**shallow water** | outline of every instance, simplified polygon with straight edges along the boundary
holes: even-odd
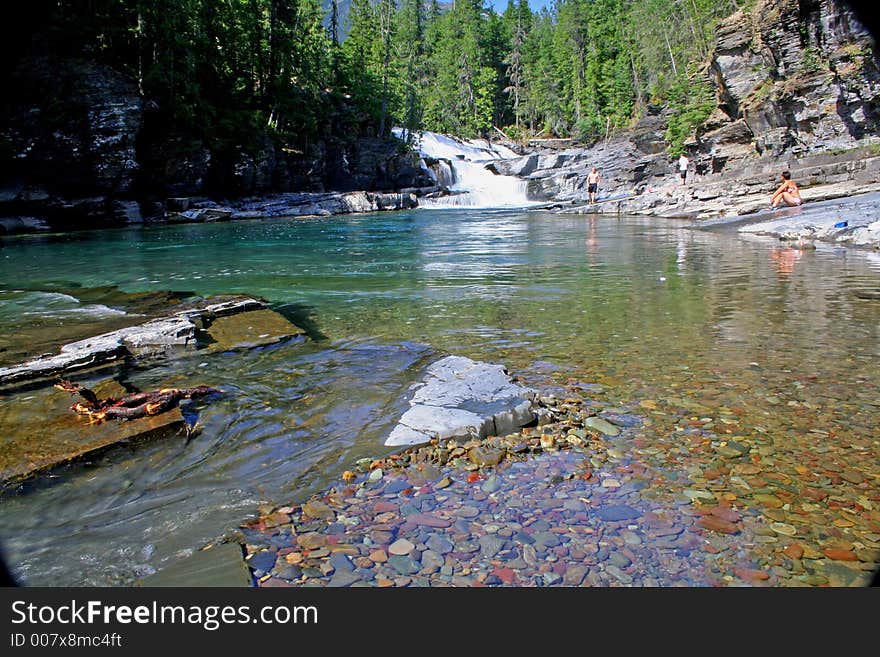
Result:
[[[875,253],[829,248],[801,252],[784,248],[775,240],[692,230],[687,222],[641,218],[588,217],[487,210],[421,211],[315,220],[281,220],[141,228],[5,240],[0,257],[0,331],[12,346],[27,320],[52,325],[72,301],[41,293],[115,284],[127,292],[163,289],[260,295],[308,326],[312,342],[283,344],[245,354],[196,357],[124,376],[137,387],[205,383],[229,390],[220,400],[199,406],[200,433],[189,441],[175,438],[109,454],[91,464],[77,466],[0,501],[0,535],[15,570],[31,584],[125,583],[232,529],[259,504],[299,500],[332,480],[358,457],[384,453],[381,443],[403,406],[407,387],[434,356],[448,352],[500,362],[527,381],[573,380],[600,385],[587,391],[611,405],[634,406],[647,399],[651,424],[639,446],[672,495],[700,480],[697,470],[708,467],[705,454],[680,454],[683,425],[709,417],[747,443],[792,485],[803,463],[859,518],[851,526],[819,531],[831,511],[806,508],[806,522],[828,538],[871,547],[878,534],[876,478],[880,471],[877,437],[880,303],[857,294],[880,289],[880,259]],[[3,432],[15,431],[14,413],[39,413],[22,394],[4,399]],[[857,469],[862,481],[835,483],[834,470]]]

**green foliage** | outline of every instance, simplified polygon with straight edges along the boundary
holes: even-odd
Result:
[[[752,105],[757,105],[762,103],[770,97],[774,89],[774,84],[773,80],[769,78],[760,83],[760,85],[749,95],[748,102]]]
[[[519,142],[527,140],[530,135],[530,132],[526,126],[509,125],[502,128],[501,129],[510,140],[513,141]]]
[[[681,155],[684,151],[684,144],[693,134],[696,127],[705,121],[715,106],[714,92],[708,80],[697,77],[690,79],[686,76],[681,76],[670,89],[669,100],[671,111],[665,136],[669,144],[668,153],[674,157]]]
[[[814,47],[810,46],[805,48],[804,47],[801,65],[801,71],[808,73],[815,73],[827,68],[827,64],[824,62],[820,52]]]
[[[457,0],[449,6],[433,0],[351,0],[345,41],[335,44],[324,25],[320,0],[91,0],[87,3],[32,0],[40,6],[29,11],[42,19],[53,52],[108,61],[135,77],[159,124],[223,148],[256,147],[267,132],[283,140],[303,143],[323,134],[388,134],[392,126],[434,130],[466,137],[494,133],[493,126],[505,126],[518,136],[536,135],[603,139],[630,125],[651,101],[674,107],[668,135],[676,152],[707,110],[706,86],[700,78],[684,75],[710,54],[716,21],[736,9],[733,0],[558,0],[550,7],[532,13],[527,0],[510,0],[502,15],[486,7],[483,0]],[[14,38],[13,47],[27,39]]]
[[[394,66],[401,84],[391,85],[392,91],[417,100],[394,105],[416,104],[420,111],[419,127],[465,136],[493,133],[492,126],[524,126],[530,133],[590,140],[605,138],[630,125],[650,102],[677,104],[670,133],[678,145],[684,140],[679,134],[692,129],[694,119],[704,113],[704,102],[682,96],[680,78],[694,63],[704,61],[710,52],[716,21],[736,8],[732,0],[563,0],[534,14],[525,0],[510,0],[501,17],[484,7],[479,0],[458,0],[449,11],[438,11],[436,4],[425,10],[425,45],[416,77],[410,64]],[[404,1],[398,12],[407,12],[413,14]],[[399,48],[408,52],[405,38]]]
[[[489,31],[484,9],[478,0],[458,0],[453,9],[434,18],[429,24],[427,40],[432,45],[427,59],[432,81],[422,91],[424,102],[424,128],[469,137],[487,132],[492,127],[498,93],[498,70],[490,46],[495,36]]]

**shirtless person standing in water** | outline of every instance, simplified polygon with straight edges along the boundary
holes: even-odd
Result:
[[[803,202],[796,184],[792,181],[790,172],[784,171],[782,174],[782,183],[774,193],[771,199],[771,208],[776,209],[782,201],[789,206],[800,206]]]
[[[590,199],[590,203],[595,203],[598,187],[600,180],[600,175],[596,167],[593,167],[591,172],[587,175],[588,191]]]

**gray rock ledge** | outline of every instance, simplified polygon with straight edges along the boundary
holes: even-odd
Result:
[[[535,416],[531,406],[537,392],[513,383],[503,366],[481,362],[458,356],[449,356],[435,362],[428,367],[425,379],[414,386],[415,391],[409,403],[411,408],[405,412],[384,443],[388,446],[401,446],[425,443],[435,438],[442,439],[472,435],[482,437],[508,434],[533,421]]]
[[[264,309],[266,304],[254,299],[246,298],[212,304],[202,307],[180,311],[171,316],[152,320],[142,324],[124,328],[63,345],[58,354],[46,354],[13,366],[0,368],[0,387],[17,384],[22,382],[65,375],[71,372],[101,365],[133,356],[139,358],[161,356],[175,349],[195,348],[197,340],[197,330],[217,318]],[[292,335],[300,330],[290,324]]]

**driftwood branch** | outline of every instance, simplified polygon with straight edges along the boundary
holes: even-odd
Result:
[[[112,398],[98,399],[97,395],[91,390],[71,381],[61,380],[55,387],[73,394],[77,394],[84,399],[86,403],[76,402],[69,408],[78,414],[87,415],[97,421],[108,419],[123,419],[127,420],[156,415],[175,407],[184,399],[203,397],[208,395],[223,393],[220,389],[207,386],[200,386],[189,388],[169,388],[148,392],[131,394],[121,398]]]

